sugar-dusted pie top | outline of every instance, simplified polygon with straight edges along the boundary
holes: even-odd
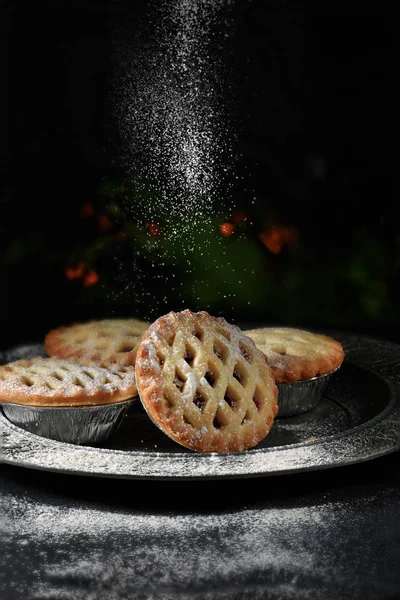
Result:
[[[149,323],[133,318],[126,319],[111,319],[95,320],[84,323],[76,323],[66,326],[61,326],[50,331],[45,335],[44,346],[48,356],[57,356],[70,359],[85,365],[109,366],[115,364],[134,365],[138,344]]]
[[[266,356],[277,383],[290,382],[301,380],[308,380],[314,377],[324,375],[340,367],[344,359],[344,351],[341,343],[329,336],[295,328],[283,327],[267,327],[257,329],[245,330],[244,334],[252,339],[256,345]]]
[[[136,363],[136,374],[139,396],[146,411],[155,424],[170,437],[182,445],[193,450],[205,452],[239,451],[254,447],[268,434],[277,411],[277,389],[270,369],[263,353],[258,350],[252,340],[244,335],[239,328],[226,322],[223,318],[212,317],[205,311],[195,313],[189,310],[176,313],[171,312],[155,321],[144,334],[137,352]]]
[[[107,404],[122,401],[137,395],[136,382],[134,368],[130,366],[116,365],[113,369],[109,369],[95,366],[83,366],[68,360],[55,357],[36,357],[29,359],[22,359],[0,366],[0,403],[11,403],[34,406],[83,406]]]

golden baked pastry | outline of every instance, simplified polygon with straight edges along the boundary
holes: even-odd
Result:
[[[44,346],[47,355],[70,359],[85,365],[111,366],[115,364],[124,365],[134,365],[138,344],[149,323],[133,318],[127,319],[113,319],[95,320],[84,323],[77,323],[67,326],[61,326],[52,330],[45,335]]]
[[[171,312],[155,321],[144,334],[136,355],[136,374],[139,396],[146,411],[154,423],[173,440],[190,449],[202,452],[242,451],[254,447],[269,433],[278,409],[277,402],[278,391],[264,354],[257,349],[253,341],[244,335],[238,327],[228,323],[222,318],[213,317],[204,311],[196,313],[186,310],[179,313]]]
[[[117,365],[112,370],[96,366],[84,366],[68,360],[56,357],[47,358],[36,357],[29,359],[22,359],[0,366],[0,403],[10,403],[31,406],[49,406],[53,407],[102,405],[112,403],[121,402],[137,395],[134,367],[130,366]]]
[[[341,343],[329,336],[310,332],[302,329],[283,327],[267,327],[243,331],[246,335],[254,340],[255,344],[266,356],[275,378],[276,383],[291,382],[302,380],[307,380],[330,373],[341,365],[344,359],[344,351]]]

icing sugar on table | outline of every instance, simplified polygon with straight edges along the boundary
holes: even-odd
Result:
[[[378,504],[384,512],[388,500],[384,494],[359,501],[360,518],[348,521],[345,516],[350,507],[345,503],[327,499],[314,506],[281,504],[263,499],[260,490],[256,507],[197,512],[190,509],[190,500],[184,513],[165,510],[158,514],[151,510],[135,510],[85,502],[74,503],[69,499],[59,504],[32,493],[5,499],[6,512],[2,527],[3,573],[17,560],[27,562],[27,574],[14,583],[15,597],[24,597],[36,600],[73,598],[77,600],[103,600],[131,597],[147,599],[198,598],[212,599],[264,598],[268,588],[268,598],[307,598],[316,578],[322,582],[319,592],[313,592],[313,597],[331,599],[341,590],[341,598],[352,598],[352,591],[361,585],[373,592],[378,573],[366,568],[373,551],[354,543],[366,518],[370,515],[371,534],[378,542],[386,535],[374,520],[374,511]],[[338,552],[347,552],[348,564],[338,564],[331,558]],[[209,486],[202,490],[197,486],[198,493],[213,493]],[[333,579],[337,584],[336,589],[330,588]],[[135,493],[147,492],[138,486]],[[250,507],[255,501],[253,496],[249,498]],[[35,583],[31,589],[29,579]]]

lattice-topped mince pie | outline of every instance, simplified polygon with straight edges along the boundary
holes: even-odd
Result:
[[[196,313],[186,310],[177,313],[171,312],[155,321],[144,334],[136,355],[136,374],[139,396],[146,411],[154,423],[173,440],[190,449],[202,452],[240,451],[255,447],[270,432],[277,410],[277,388],[264,354],[256,348],[254,342],[237,327],[228,323],[222,318],[213,317],[204,311]]]
[[[61,407],[101,405],[123,401],[137,395],[136,383],[134,370],[132,366],[117,365],[112,369],[95,366],[84,366],[74,362],[56,357],[36,357],[29,359],[22,359],[0,366],[0,403],[10,403],[31,406]]]
[[[129,407],[137,393],[134,370],[133,366],[116,365],[111,369],[94,366],[86,366],[58,357],[36,357],[29,359],[22,359],[0,366],[0,404],[6,417],[16,425],[36,435],[74,444],[92,444],[102,442],[118,429]]]
[[[134,365],[138,345],[143,334],[150,324],[132,317],[127,319],[111,319],[95,320],[84,323],[77,323],[67,326],[61,326],[48,332],[44,341],[45,350],[49,356],[57,356],[73,360],[85,365],[92,365],[109,366],[114,364],[127,365]]]

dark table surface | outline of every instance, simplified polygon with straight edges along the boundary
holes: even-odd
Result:
[[[4,599],[171,599],[292,599],[395,599],[400,597],[400,474],[397,452],[364,463],[319,471],[242,480],[176,481],[158,481],[107,479],[50,473],[6,465],[0,466],[0,478],[2,505],[0,590]]]

